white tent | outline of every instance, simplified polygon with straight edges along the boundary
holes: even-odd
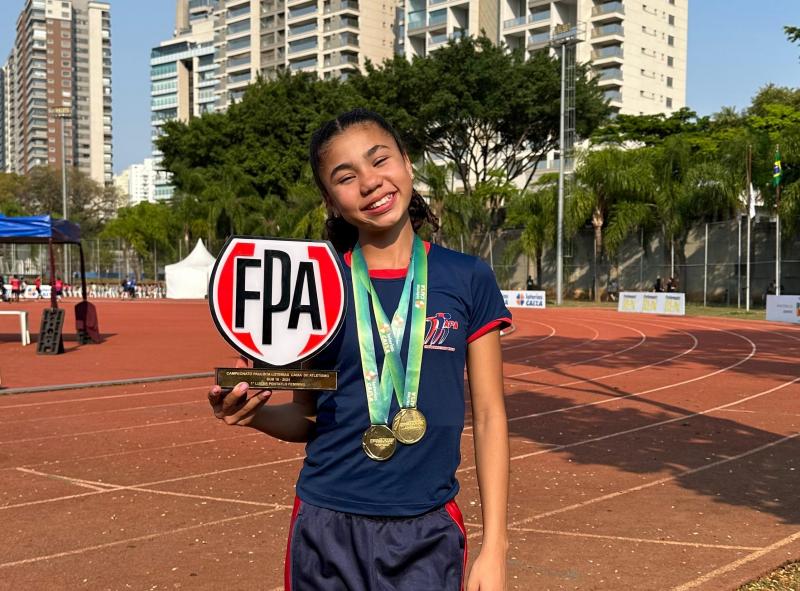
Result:
[[[193,251],[184,259],[174,264],[166,265],[165,269],[167,298],[176,299],[202,299],[207,296],[209,279],[215,260],[205,247],[201,239],[199,239]]]

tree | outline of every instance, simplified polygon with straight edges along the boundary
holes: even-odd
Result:
[[[274,195],[285,199],[290,187],[299,179],[308,160],[308,146],[311,133],[326,120],[358,104],[358,99],[349,87],[337,81],[320,81],[310,74],[295,74],[285,73],[272,80],[260,80],[249,87],[241,101],[233,105],[224,113],[205,114],[188,122],[170,121],[164,125],[164,135],[157,140],[158,147],[164,154],[162,165],[173,174],[173,183],[177,188],[192,193],[199,193],[204,183],[225,178],[236,178],[249,183],[258,196]]]
[[[174,260],[175,254],[174,236],[179,235],[180,225],[172,214],[170,206],[166,203],[157,203],[143,202],[131,207],[120,208],[117,213],[117,217],[107,223],[100,234],[101,238],[119,238],[125,240],[126,246],[130,246],[141,259],[155,263],[154,258],[159,256],[164,260],[170,258]]]
[[[679,133],[698,135],[704,134],[709,130],[710,120],[706,117],[698,117],[695,112],[687,108],[683,108],[668,115],[662,113],[651,115],[627,115],[621,114],[596,130],[592,135],[591,139],[593,143],[601,145],[605,144],[622,145],[629,142],[646,145],[658,145],[667,138]]]
[[[633,228],[641,224],[653,186],[652,169],[646,159],[642,158],[638,150],[627,150],[611,147],[597,150],[590,150],[579,153],[576,170],[574,196],[570,201],[571,219],[581,222],[590,218],[594,233],[594,242],[592,267],[594,300],[600,302],[598,265],[603,252],[603,228],[611,214],[614,219],[614,224],[620,228]],[[618,244],[626,232],[620,230],[614,244]]]
[[[400,55],[377,67],[367,64],[367,75],[354,80],[353,85],[369,104],[386,115],[398,129],[414,155],[426,153],[452,163],[464,194],[469,196],[480,183],[485,183],[499,171],[509,181],[520,179],[522,187],[530,184],[539,161],[557,145],[559,130],[560,64],[546,52],[537,52],[527,59],[522,51],[508,51],[506,47],[494,45],[486,36],[476,38],[466,37],[451,42],[424,58],[416,57],[411,63]],[[576,88],[577,128],[579,135],[586,137],[607,115],[608,107],[594,81],[587,81],[586,68],[580,66]]]
[[[96,235],[100,230],[104,221],[110,218],[117,204],[116,190],[112,187],[104,187],[76,168],[70,168],[67,175],[67,218],[81,226],[82,235],[88,237]],[[36,167],[31,170],[25,178],[20,200],[24,210],[36,215],[47,214],[57,217],[63,217],[62,171],[51,167]]]
[[[0,214],[7,216],[20,216],[28,214],[22,203],[22,195],[24,191],[25,181],[24,177],[11,173],[0,173]]]
[[[514,246],[535,261],[536,284],[541,285],[543,280],[542,262],[545,249],[554,243],[556,232],[557,210],[557,175],[547,174],[539,178],[530,191],[519,193],[509,204],[507,221],[513,227],[521,227],[522,231],[519,240]]]
[[[789,41],[795,43],[800,43],[800,27],[784,26],[784,31]]]

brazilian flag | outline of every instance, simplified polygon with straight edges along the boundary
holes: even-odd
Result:
[[[782,171],[781,158],[780,154],[779,147],[776,147],[775,157],[773,171],[773,179],[772,183],[775,188],[779,187],[781,183],[782,177]]]

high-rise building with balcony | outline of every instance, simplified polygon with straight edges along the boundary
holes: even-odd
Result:
[[[450,40],[466,34],[476,36],[483,30],[490,39],[504,43],[511,49],[521,49],[529,55],[537,51],[547,50],[555,27],[566,24],[575,25],[582,34],[582,42],[578,44],[576,58],[579,63],[591,62],[599,83],[615,112],[627,114],[670,113],[685,106],[688,17],[688,0],[650,0],[647,4],[628,0],[404,0],[396,22],[396,52],[408,57],[423,56]]]
[[[113,181],[112,159],[111,50],[110,7],[109,3],[90,0],[26,0],[17,20],[15,43],[5,64],[4,136],[5,170],[23,174],[38,166],[62,167],[62,136],[64,140],[64,159],[68,167],[76,166],[98,183],[109,184]]]
[[[491,40],[496,40],[498,28],[498,0],[406,0],[404,18],[398,29],[399,52],[411,59],[416,56],[426,56],[431,51],[445,44],[450,40],[466,35],[478,36],[483,30]]]
[[[6,77],[5,72],[5,67],[0,67],[0,172],[4,172],[6,169],[5,144],[6,146],[5,137],[6,122],[5,111],[5,98],[6,94],[5,81]]]
[[[272,78],[281,70],[314,72],[322,79],[342,79],[363,69],[367,60],[378,63],[395,55],[395,26],[397,3],[383,0],[176,0],[176,25],[174,37],[151,50],[151,112],[154,142],[160,134],[163,123],[171,119],[188,120],[209,111],[221,111],[242,98],[246,88],[260,77]],[[161,173],[156,178],[155,199],[165,199],[172,196],[168,175]],[[153,157],[158,162],[162,156],[154,146]]]
[[[216,90],[217,85],[214,39],[214,11],[218,3],[214,0],[179,0],[177,8],[175,36],[151,50],[150,61],[152,142],[154,162],[160,163],[162,154],[155,146],[155,141],[162,133],[162,126],[167,121],[176,119],[186,122],[191,118],[215,110],[218,97]],[[154,196],[156,200],[170,199],[174,192],[168,175],[157,168],[153,173]]]
[[[650,0],[644,3],[627,0],[501,0],[500,39],[513,49],[521,48],[530,53],[547,49],[554,28],[563,24],[577,25],[583,40],[577,46],[576,60],[580,63],[591,62],[599,84],[614,111],[631,115],[663,113],[667,114],[686,106],[686,72],[688,21],[688,0]]]

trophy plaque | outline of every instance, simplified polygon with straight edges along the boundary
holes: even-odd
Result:
[[[216,383],[223,388],[231,388],[244,380],[253,388],[284,389],[334,390],[337,386],[337,371],[302,368],[301,363],[318,353],[333,340],[344,321],[347,297],[340,260],[329,241],[279,239],[245,236],[232,236],[226,242],[214,265],[209,284],[209,303],[212,317],[223,338],[243,356],[253,361],[253,368],[216,368]]]

